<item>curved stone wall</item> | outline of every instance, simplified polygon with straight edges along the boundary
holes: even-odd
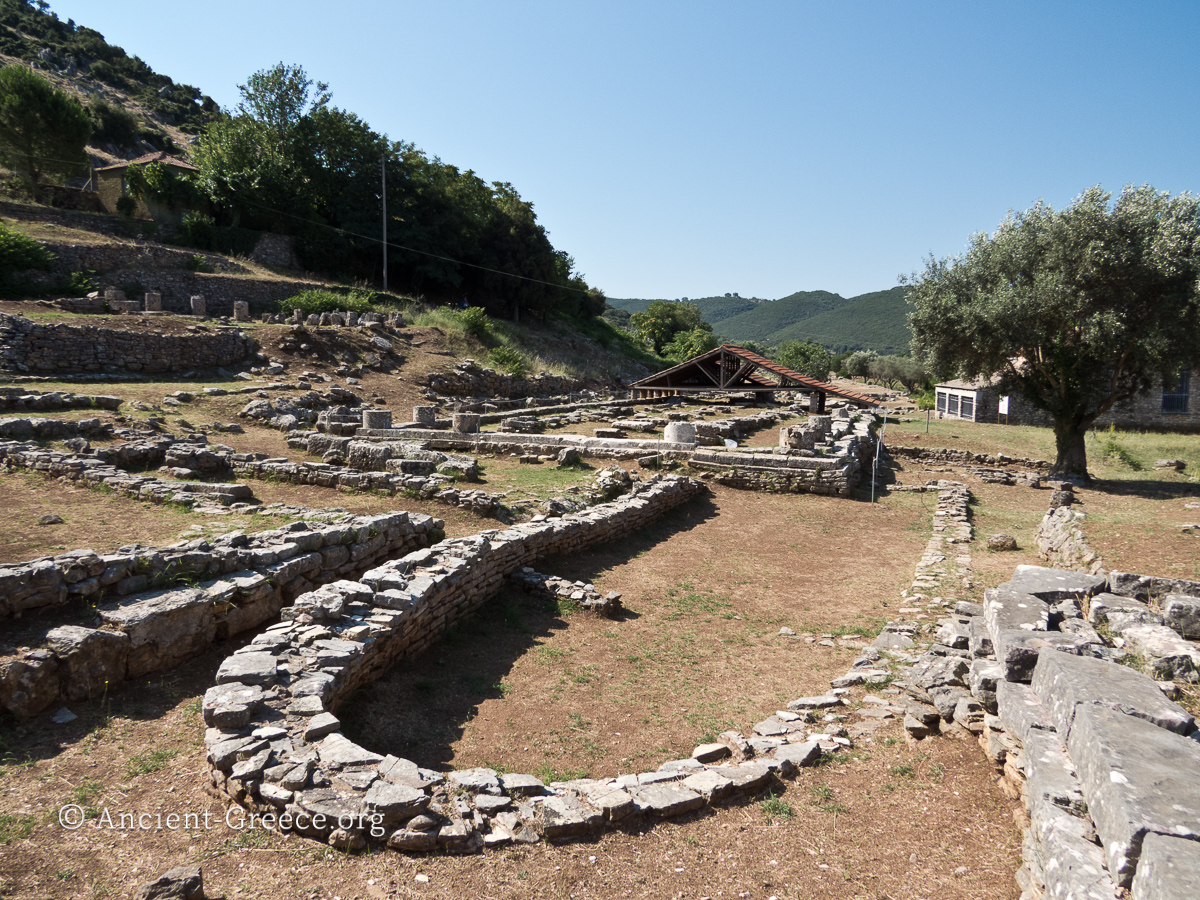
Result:
[[[359,582],[340,581],[298,598],[279,622],[225,661],[203,702],[209,763],[214,787],[256,814],[260,825],[291,830],[351,850],[373,842],[401,850],[471,852],[486,846],[566,837],[591,831],[634,815],[667,816],[684,813],[735,792],[762,787],[772,776],[814,761],[821,749],[805,733],[801,713],[783,713],[761,759],[740,735],[725,744],[699,748],[694,758],[666,764],[658,772],[633,774],[604,782],[587,780],[547,786],[531,775],[501,775],[490,769],[459,770],[445,777],[404,759],[372,753],[341,735],[336,709],[351,692],[374,680],[395,663],[432,645],[449,625],[478,607],[498,590],[504,578],[541,555],[573,551],[629,533],[707,489],[699,481],[662,476],[621,499],[574,515],[443,542],[367,572]]]

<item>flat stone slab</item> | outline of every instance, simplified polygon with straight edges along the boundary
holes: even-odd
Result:
[[[277,659],[271,652],[256,652],[239,653],[229,656],[222,662],[216,674],[216,683],[221,684],[235,682],[246,684],[265,685],[273,683],[277,676]]]
[[[700,808],[704,803],[704,797],[699,793],[672,783],[645,785],[636,789],[633,794],[637,807],[645,813],[661,817],[673,817]]]
[[[1049,653],[1039,658],[1034,674],[1032,687],[1046,708],[1059,733],[1068,743],[1073,721],[1081,706],[1100,706],[1148,721],[1159,727],[1178,734],[1188,734],[1194,726],[1194,719],[1186,710],[1166,698],[1152,679],[1129,668],[1106,660]]]
[[[1023,746],[1026,781],[1026,802],[1030,809],[1048,803],[1078,817],[1085,816],[1087,811],[1076,770],[1057,734],[1032,728]]]
[[[1165,625],[1137,624],[1123,628],[1120,633],[1129,649],[1145,658],[1147,674],[1158,680],[1175,680],[1193,683],[1200,681],[1200,649]]]
[[[368,812],[384,816],[382,824],[393,824],[410,819],[428,806],[429,798],[424,791],[405,785],[396,785],[378,779],[367,790],[363,801]]]
[[[1108,583],[1107,577],[1065,570],[1025,565],[1018,565],[1009,584],[1014,591],[1029,593],[1047,601],[1056,601],[1065,599],[1089,597],[1107,589]]]
[[[819,759],[821,752],[818,744],[814,741],[790,744],[777,748],[773,754],[773,758],[797,768],[813,765]]]
[[[730,780],[735,791],[752,791],[767,785],[772,775],[771,769],[756,760],[742,765],[711,767],[707,770]]]
[[[1089,634],[1082,635],[1066,632],[1028,631],[1017,629],[1005,629],[993,634],[994,650],[998,664],[1003,670],[1006,681],[1030,682],[1040,657],[1048,655],[1082,656],[1092,654],[1098,647]]]
[[[1093,842],[1088,821],[1070,814],[1054,806],[1042,804],[1031,811],[1031,830],[1036,837],[1036,850],[1046,890],[1042,896],[1059,900],[1118,900],[1116,887],[1107,870],[1103,850]],[[1027,841],[1026,854],[1030,850]]]
[[[689,776],[680,783],[682,787],[700,794],[708,801],[718,800],[733,792],[733,784],[732,780],[711,770],[706,770]]]
[[[819,696],[803,697],[790,701],[787,705],[788,710],[805,710],[831,708],[841,704],[840,698],[836,696],[826,695]]]
[[[383,761],[384,757],[365,749],[349,740],[339,733],[334,733],[324,738],[317,749],[322,764],[334,767],[365,765],[374,765]]]
[[[576,799],[570,796],[559,797],[555,796],[546,799],[541,805],[540,818],[543,835],[548,839],[559,839],[572,837],[588,833],[602,822],[603,814],[581,803]]]
[[[1016,737],[1024,743],[1028,741],[1031,730],[1036,730],[1056,732],[1057,728],[1046,706],[1042,704],[1038,695],[1027,685],[1005,681],[999,681],[996,687],[998,715],[1005,730]]]
[[[1200,841],[1200,743],[1173,733],[1148,722],[1104,707],[1084,704],[1078,707],[1068,742],[1069,755],[1076,765],[1090,814],[1104,846],[1110,872],[1120,886],[1130,886],[1146,834],[1157,833]]]
[[[1048,630],[1050,609],[1047,603],[1031,593],[1012,589],[1009,585],[1001,585],[999,588],[985,590],[984,619],[994,641],[1000,631],[1011,629],[1041,632]]]
[[[252,715],[262,703],[265,695],[260,687],[235,684],[213,686],[206,692],[202,704],[202,711],[205,724],[211,727],[234,729],[244,727],[249,724]]]
[[[1141,854],[1131,889],[1133,900],[1193,900],[1200,895],[1200,842],[1156,834],[1148,834],[1143,841]]]
[[[727,745],[720,743],[698,745],[693,751],[692,758],[701,763],[711,763],[727,757],[731,755],[731,750]]]
[[[1110,615],[1119,616],[1119,621],[1131,625],[1134,621],[1161,622],[1162,618],[1151,610],[1148,604],[1134,598],[1105,592],[1092,597],[1089,602],[1087,620],[1094,625],[1105,625],[1109,623]]]
[[[512,795],[525,796],[534,796],[544,794],[545,786],[541,780],[532,775],[515,773],[498,776],[504,793]]]
[[[502,792],[499,774],[493,769],[480,767],[455,771],[450,773],[448,777],[452,783],[472,792],[498,794]]]

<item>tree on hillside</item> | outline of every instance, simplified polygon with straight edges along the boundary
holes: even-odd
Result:
[[[677,334],[698,329],[712,333],[712,326],[704,322],[699,307],[693,303],[677,303],[664,300],[657,300],[649,304],[645,311],[633,314],[630,320],[636,335],[647,343],[656,355],[663,355],[665,347],[672,342]]]
[[[1098,187],[1091,187],[1060,212],[1041,202],[1025,212],[1010,213],[994,234],[976,234],[966,254],[943,260],[929,259],[923,272],[907,278],[914,352],[937,378],[1001,376],[1000,390],[1015,392],[1053,417],[1057,449],[1054,473],[1087,476],[1084,436],[1100,414],[1150,389],[1158,379],[1173,379],[1183,367],[1200,367],[1200,203],[1188,193],[1173,197],[1147,186],[1127,186],[1115,201]]]
[[[693,357],[714,349],[718,346],[717,339],[710,328],[695,327],[689,330],[677,332],[669,343],[663,348],[663,355],[675,362],[683,362]]]
[[[0,162],[30,184],[36,185],[45,176],[70,177],[86,173],[87,159],[84,150],[92,128],[87,112],[75,98],[54,87],[42,77],[24,66],[12,65],[0,68]]]
[[[902,386],[911,392],[927,379],[927,374],[920,362],[909,357],[889,355],[887,356],[872,356],[867,363],[867,376],[874,380],[894,389],[898,386]]]
[[[777,363],[804,375],[822,382],[827,381],[832,363],[832,356],[824,346],[813,341],[786,340],[781,342],[774,358]]]

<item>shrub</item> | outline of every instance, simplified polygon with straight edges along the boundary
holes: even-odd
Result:
[[[88,114],[93,126],[92,140],[116,145],[120,147],[136,147],[139,139],[139,124],[135,117],[124,108],[111,104],[103,98],[95,97],[88,103]]]
[[[462,327],[465,333],[482,341],[489,335],[491,326],[490,320],[482,307],[469,307],[465,309],[456,311],[455,315]]]
[[[32,269],[50,272],[53,260],[52,254],[36,241],[21,233],[0,224],[0,279],[6,279],[14,273]]]
[[[364,292],[350,291],[343,293],[330,290],[313,289],[304,291],[279,301],[279,308],[283,315],[290,316],[293,310],[299,309],[303,316],[327,312],[348,311],[363,313],[372,311],[372,296],[375,292]]]
[[[127,194],[123,194],[116,202],[116,209],[119,215],[132,218],[136,210],[136,199]]]
[[[208,263],[207,258],[201,254],[191,254],[184,263],[184,269],[195,272],[211,272],[212,268]]]
[[[493,365],[505,372],[516,377],[524,377],[528,370],[527,363],[521,354],[506,346],[501,346],[492,350],[490,354]]]

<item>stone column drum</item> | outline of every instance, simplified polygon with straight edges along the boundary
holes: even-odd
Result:
[[[688,444],[696,444],[696,431],[694,423],[684,422],[669,422],[665,427],[664,436],[664,440],[668,442]]]
[[[197,316],[202,318],[207,316],[205,299],[203,295],[195,295],[190,297],[190,304],[192,315]]]
[[[233,304],[233,317],[235,321],[242,322],[246,322],[250,321],[249,306],[247,301],[235,301]]]
[[[412,413],[414,422],[423,424],[432,425],[436,422],[436,417],[437,407],[426,405],[424,406],[415,406]]]
[[[453,431],[460,433],[478,433],[480,424],[480,415],[475,413],[455,413],[453,416]]]
[[[390,410],[370,409],[364,409],[362,415],[364,429],[390,429],[392,426],[392,414]]]

